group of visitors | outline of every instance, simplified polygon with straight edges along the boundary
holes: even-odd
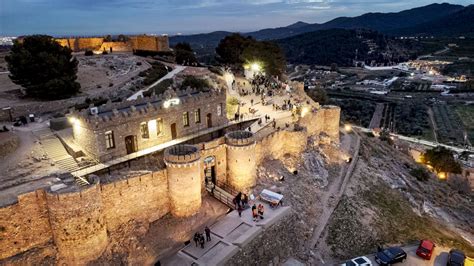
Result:
[[[263,217],[264,212],[264,208],[263,204],[259,203],[257,207],[256,204],[253,204],[252,209],[252,213],[253,221],[256,222],[260,219],[264,219],[264,215]]]
[[[198,232],[195,233],[193,239],[196,245],[197,248],[199,244],[203,250],[206,240],[207,242],[211,241],[211,232],[208,226],[206,226],[205,229],[204,228],[206,238],[204,238],[204,236],[202,233]]]

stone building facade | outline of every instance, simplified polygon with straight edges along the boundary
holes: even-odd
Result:
[[[173,140],[199,132],[205,129],[210,129],[224,125],[228,122],[225,109],[226,98],[225,91],[210,89],[204,93],[190,89],[176,92],[170,90],[162,95],[114,104],[110,103],[97,108],[97,114],[91,114],[91,109],[78,113],[72,113],[68,116],[73,123],[74,142],[82,148],[84,153],[99,161],[106,161],[129,154]]]

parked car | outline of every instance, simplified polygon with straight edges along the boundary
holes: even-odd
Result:
[[[402,262],[407,258],[407,255],[405,251],[399,247],[388,247],[390,248],[383,249],[375,254],[375,261],[381,265],[389,265],[397,263]]]
[[[421,240],[419,245],[416,251],[416,254],[420,257],[427,260],[430,260],[434,249],[435,248],[435,244],[432,241],[428,240]]]
[[[370,260],[366,257],[364,256],[360,256],[362,257],[358,257],[345,262],[342,264],[340,265],[343,266],[372,266],[372,264]]]
[[[450,266],[464,266],[464,261],[466,257],[464,253],[462,251],[454,249],[451,249],[449,253],[447,265]]]

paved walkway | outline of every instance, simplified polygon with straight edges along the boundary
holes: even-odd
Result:
[[[157,85],[163,81],[167,79],[171,79],[172,78],[177,74],[182,71],[187,67],[184,66],[176,65],[175,68],[160,79],[147,87],[144,89],[140,90],[128,98],[127,99],[128,101],[135,100],[140,96],[143,97],[143,92],[145,92]]]
[[[194,263],[197,265],[223,265],[236,254],[239,250],[250,242],[267,228],[275,223],[290,212],[290,207],[279,207],[275,209],[271,209],[268,204],[256,200],[256,204],[262,203],[265,207],[264,219],[254,222],[251,215],[251,209],[249,208],[243,211],[241,217],[239,217],[237,211],[233,211],[228,214],[210,227],[211,231],[211,241],[205,243],[204,249],[195,245],[193,240],[187,245],[182,248],[175,254],[161,261],[161,265],[191,265]]]

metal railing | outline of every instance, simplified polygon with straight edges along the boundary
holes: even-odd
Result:
[[[233,202],[233,196],[221,188],[216,186],[206,186],[207,191],[214,197],[218,200],[226,205],[232,209],[235,209],[235,205]]]

